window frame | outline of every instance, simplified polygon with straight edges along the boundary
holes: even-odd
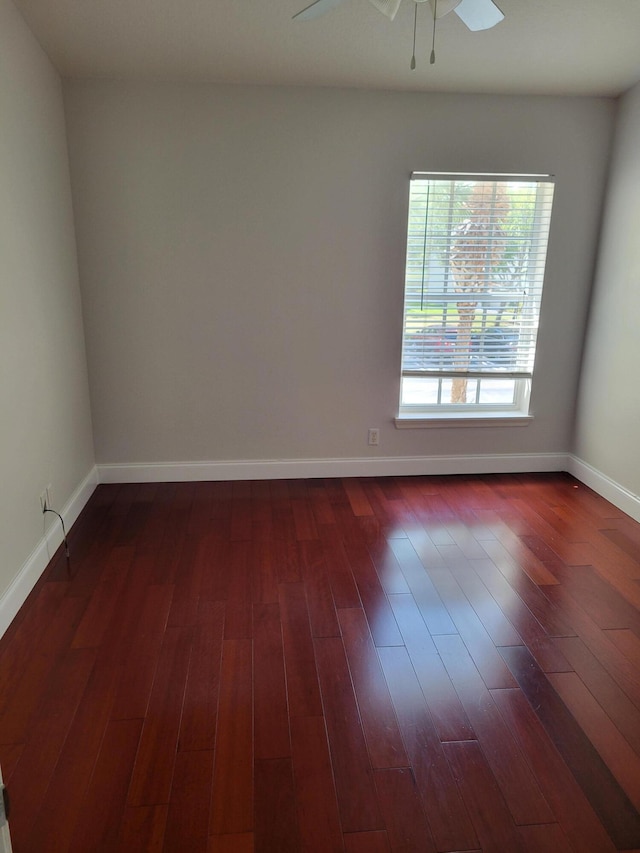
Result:
[[[555,177],[550,174],[529,175],[502,173],[459,173],[413,172],[410,177],[407,222],[407,243],[405,263],[400,392],[399,408],[395,423],[400,428],[449,425],[525,425],[531,422],[530,398],[542,296],[546,272],[546,260],[550,236]],[[537,190],[530,214],[532,218],[526,235],[533,257],[532,268],[522,280],[523,291],[530,303],[518,326],[517,357],[519,369],[471,368],[468,364],[465,370],[446,369],[443,365],[417,369],[406,366],[410,294],[410,259],[412,232],[412,219],[417,213],[412,204],[413,181],[455,184],[489,182],[495,185],[534,184]],[[405,381],[420,377],[438,380],[438,401],[434,403],[407,403],[405,393]],[[439,396],[443,382],[459,377],[476,382],[475,400],[471,402],[442,402]],[[512,402],[507,403],[479,402],[480,387],[488,379],[514,381]],[[422,232],[418,229],[418,236],[423,240],[444,239],[450,253],[454,238],[452,232],[430,230],[428,198]],[[442,274],[445,290],[439,297],[441,305],[460,302],[459,290],[447,290],[452,267],[448,259]],[[417,265],[424,283],[427,256],[431,265],[433,256],[423,254],[422,265]],[[519,341],[524,328],[529,339],[528,348]],[[501,294],[488,290],[484,297],[484,302],[494,294],[498,299]],[[491,285],[490,271],[485,267],[484,278]],[[523,360],[528,352],[529,364],[523,370]],[[445,317],[443,331],[452,328],[446,325],[446,311],[443,307]],[[495,216],[495,209],[491,207],[491,217]],[[427,344],[426,351],[434,354]]]

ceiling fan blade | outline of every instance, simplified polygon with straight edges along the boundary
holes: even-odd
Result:
[[[454,9],[456,13],[471,31],[478,31],[491,28],[504,19],[504,15],[498,7],[490,0],[462,0]]]
[[[304,21],[311,20],[321,16],[334,7],[340,4],[344,0],[313,0],[315,1],[293,16],[292,20]]]
[[[429,4],[431,8],[431,15],[432,19],[435,11],[435,17],[439,19],[455,9],[462,0],[438,0],[438,1],[436,6],[435,0],[429,0]]]
[[[399,8],[401,0],[370,0],[373,6],[381,12],[391,20],[393,20]]]

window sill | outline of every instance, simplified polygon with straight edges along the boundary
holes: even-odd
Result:
[[[527,426],[533,421],[533,416],[519,412],[509,412],[499,413],[493,412],[483,413],[475,412],[453,413],[449,411],[445,413],[421,414],[400,414],[395,419],[395,426],[399,429],[431,428],[484,427],[504,427]]]

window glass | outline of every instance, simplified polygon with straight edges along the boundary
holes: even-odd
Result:
[[[497,410],[526,406],[527,391],[533,370],[553,193],[553,180],[550,176],[478,175],[414,173],[411,178],[408,224],[400,413],[444,407]]]

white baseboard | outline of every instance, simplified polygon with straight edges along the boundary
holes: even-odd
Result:
[[[572,475],[640,523],[640,497],[576,456],[568,456],[569,464],[567,469]]]
[[[541,472],[567,470],[568,458],[567,454],[493,454],[420,457],[376,457],[325,459],[242,460],[226,461],[120,464],[98,464],[99,483],[167,482],[314,478],[425,475]]]
[[[13,581],[0,599],[0,636],[3,635],[50,561],[51,556],[63,541],[62,529],[59,520],[55,519],[22,567]],[[94,466],[85,478],[76,489],[61,511],[67,532],[70,530],[98,484],[98,472]]]

